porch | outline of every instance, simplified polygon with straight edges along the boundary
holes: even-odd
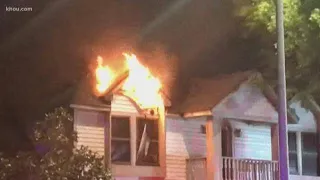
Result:
[[[222,175],[221,179],[226,180],[278,180],[278,162],[276,161],[259,160],[251,159],[243,159],[228,157],[222,157],[221,168],[222,166],[221,175]],[[194,158],[190,158],[186,160],[187,162],[187,180],[202,180],[206,179],[206,175],[207,173],[206,169],[207,163],[205,157],[198,157]]]

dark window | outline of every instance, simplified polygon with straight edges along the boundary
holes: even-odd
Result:
[[[230,124],[225,123],[227,124],[225,124],[223,125],[221,130],[222,146],[222,156],[227,157],[232,157],[232,129],[230,125]],[[239,134],[241,133],[240,131]]]
[[[137,118],[137,158],[136,165],[141,165],[158,166],[159,164],[159,141],[158,124],[158,120],[154,119]]]
[[[289,154],[289,164],[290,174],[298,174],[298,165],[297,150],[296,133],[294,132],[289,132],[288,134],[288,138]]]
[[[316,134],[312,133],[302,133],[302,174],[304,175],[317,176],[317,159],[316,138]]]
[[[112,132],[111,145],[111,155],[112,163],[130,163],[131,159],[130,134],[130,118],[128,117],[112,117],[111,120],[111,128]]]

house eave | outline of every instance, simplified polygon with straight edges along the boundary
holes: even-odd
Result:
[[[199,111],[193,112],[183,113],[183,117],[186,118],[200,117],[207,116],[212,116],[212,112],[210,110],[206,110],[204,111]]]
[[[91,111],[97,111],[110,112],[111,110],[111,106],[107,105],[95,106],[87,105],[71,104],[70,107],[74,109],[88,110]]]

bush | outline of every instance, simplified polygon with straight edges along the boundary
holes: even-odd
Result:
[[[37,123],[34,129],[31,139],[33,140],[36,150],[32,152],[19,152],[15,157],[7,157],[1,156],[0,161],[0,179],[7,180],[32,180],[79,180],[112,180],[111,175],[109,171],[104,168],[103,161],[103,157],[101,157],[96,153],[83,146],[79,149],[74,148],[74,145],[77,140],[76,134],[73,130],[73,117],[63,108],[58,108],[52,113],[46,114],[44,121]]]

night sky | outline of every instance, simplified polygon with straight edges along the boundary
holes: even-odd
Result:
[[[215,0],[183,0],[179,1],[165,0],[92,0],[4,0],[0,2],[2,8],[0,16],[0,85],[0,121],[0,150],[5,150],[30,148],[27,135],[33,121],[41,120],[45,113],[60,105],[67,105],[74,88],[81,79],[90,73],[90,66],[97,55],[103,55],[107,59],[116,56],[124,50],[133,49],[138,53],[151,57],[160,49],[162,53],[173,58],[176,65],[172,76],[174,80],[174,86],[182,86],[186,79],[197,76],[212,76],[218,73],[245,70],[256,65],[248,61],[246,45],[239,38],[239,22],[232,16],[232,5],[227,1]],[[6,12],[7,6],[20,7],[32,7],[32,12]],[[166,65],[171,64],[170,60],[153,58],[147,62],[152,70],[152,64],[162,63]]]

